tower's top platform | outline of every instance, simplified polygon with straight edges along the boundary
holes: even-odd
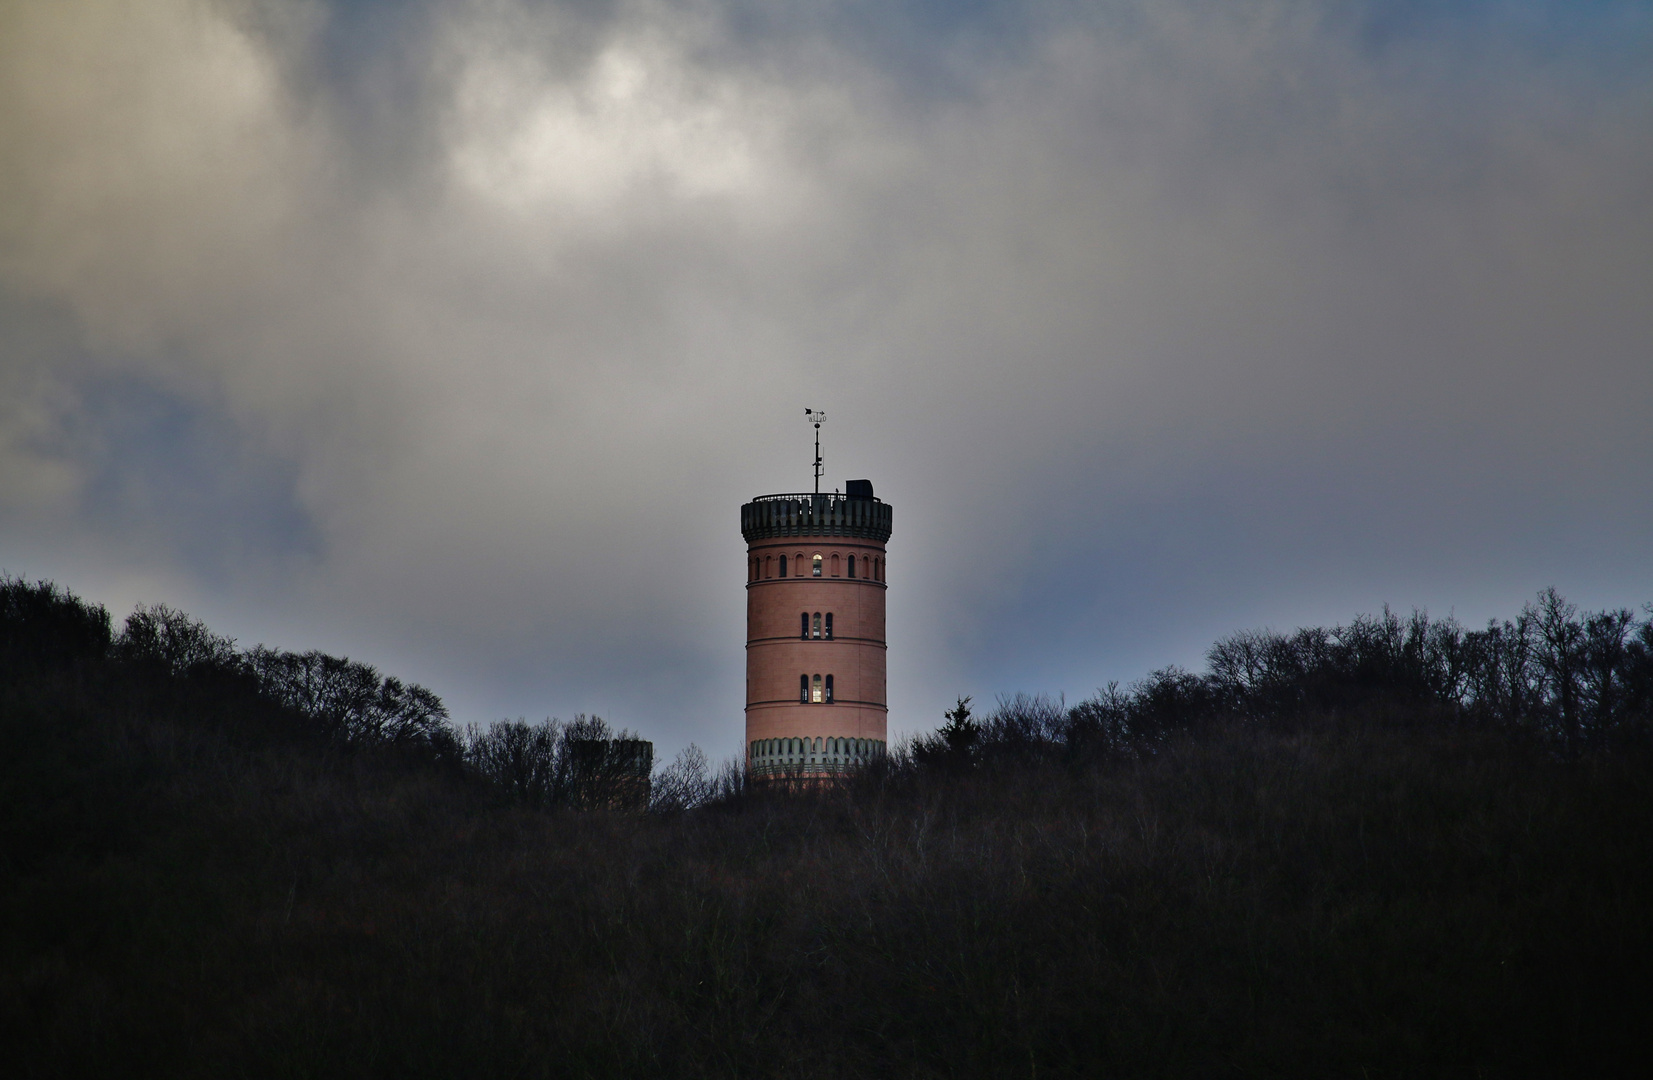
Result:
[[[892,529],[891,506],[870,495],[870,485],[866,485],[869,495],[818,494],[808,493],[763,495],[745,504],[741,507],[741,530],[746,541],[786,537],[843,537],[864,539],[884,544],[890,536]]]

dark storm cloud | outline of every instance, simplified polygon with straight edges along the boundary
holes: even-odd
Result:
[[[803,405],[826,407],[829,480],[868,475],[897,507],[891,602],[893,723],[926,727],[954,692],[1088,689],[1169,661],[1195,662],[1209,637],[1241,625],[1331,620],[1387,602],[1491,616],[1552,581],[1588,605],[1653,598],[1647,567],[1653,386],[1653,112],[1646,5],[1150,3],[1099,4],[222,4],[160,1],[140,7],[89,2],[0,7],[0,302],[51,316],[7,321],[0,381],[0,517],[9,570],[56,576],[101,599],[176,601],[244,639],[353,652],[433,685],[468,719],[598,709],[673,746],[693,738],[724,752],[740,737],[740,500],[809,482]]]

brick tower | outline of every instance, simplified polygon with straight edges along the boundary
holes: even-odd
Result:
[[[875,497],[869,480],[848,480],[843,494],[819,494],[820,461],[817,434],[816,493],[763,495],[741,506],[741,529],[747,544],[747,646],[746,737],[749,769],[753,776],[820,775],[846,771],[883,753],[887,738],[886,642],[885,637],[886,544],[891,532],[891,507]]]

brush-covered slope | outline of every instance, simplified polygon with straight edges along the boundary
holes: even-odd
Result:
[[[430,748],[344,745],[248,681],[209,665],[182,672],[120,657],[104,615],[56,592],[25,635],[14,620],[0,636],[0,1029],[9,1076],[1196,1076],[1607,1075],[1645,1065],[1653,874],[1653,770],[1635,749],[1565,761],[1532,740],[1392,717],[1261,726],[1211,725],[1140,754],[1031,753],[927,767],[908,761],[838,790],[748,792],[684,814],[627,815],[514,808]]]

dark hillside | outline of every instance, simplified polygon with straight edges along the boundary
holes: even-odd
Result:
[[[306,1076],[1546,1076],[1644,1073],[1653,897],[1653,769],[1640,741],[1566,754],[1541,734],[1455,721],[1421,705],[1153,727],[1151,745],[1097,734],[1146,723],[1145,704],[1009,702],[978,725],[964,712],[955,754],[941,740],[839,790],[737,793],[690,812],[624,815],[509,804],[456,760],[425,702],[409,735],[351,739],[213,651],[177,664],[123,651],[101,610],[10,582],[0,658],[0,1024],[9,1075]]]

